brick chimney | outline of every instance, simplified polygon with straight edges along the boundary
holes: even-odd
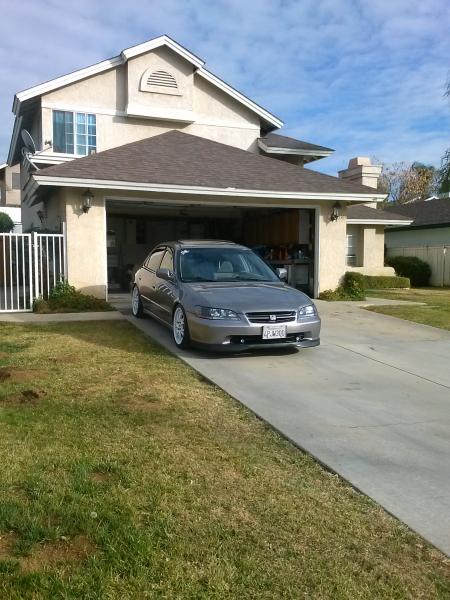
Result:
[[[376,189],[378,185],[378,181],[381,174],[382,167],[379,165],[373,165],[369,157],[356,157],[349,160],[348,168],[338,172],[339,178],[353,181],[372,188]],[[375,209],[378,204],[375,202],[369,202],[364,204]]]

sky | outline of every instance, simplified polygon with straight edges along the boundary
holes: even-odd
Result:
[[[0,0],[0,164],[6,158],[13,124],[11,109],[14,93],[53,78],[119,54],[121,50],[165,33],[205,60],[208,69],[282,119],[285,124],[280,133],[336,149],[335,154],[310,165],[315,169],[332,174],[346,167],[349,158],[360,155],[374,157],[383,162],[417,161],[438,166],[445,149],[450,146],[450,103],[443,93],[450,73],[450,2],[445,0],[131,0],[122,3],[110,0]]]

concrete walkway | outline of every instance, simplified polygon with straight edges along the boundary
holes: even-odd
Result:
[[[179,352],[173,344],[170,331],[150,318],[138,320],[128,317],[131,322],[264,419],[294,442],[376,501],[444,552],[450,553],[450,332],[362,310],[353,303],[329,303],[317,301],[323,321],[322,344],[319,348],[301,351],[275,351],[232,356],[210,355],[198,352]]]

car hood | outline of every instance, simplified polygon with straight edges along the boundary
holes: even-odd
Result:
[[[312,300],[305,294],[289,286],[279,283],[245,282],[217,282],[211,283],[201,283],[189,284],[191,295],[191,300],[195,304],[212,307],[232,309],[237,312],[258,311],[294,310],[301,306],[311,304]]]

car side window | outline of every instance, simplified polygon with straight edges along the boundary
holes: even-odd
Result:
[[[157,248],[147,259],[144,266],[150,270],[155,271],[159,268],[165,249],[166,248]]]
[[[168,247],[161,262],[160,267],[161,268],[167,268],[170,272],[174,273],[174,264],[173,253],[171,249],[169,248]]]

